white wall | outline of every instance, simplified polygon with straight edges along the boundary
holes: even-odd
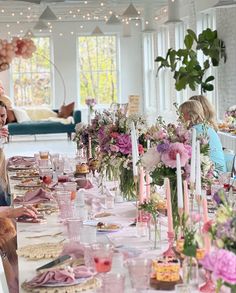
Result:
[[[76,47],[78,35],[89,35],[97,24],[105,34],[108,33],[116,34],[119,38],[118,42],[120,51],[119,61],[120,65],[120,83],[119,94],[121,102],[126,102],[129,95],[134,94],[142,97],[143,88],[142,83],[142,47],[141,26],[131,25],[131,37],[122,37],[123,31],[122,25],[114,26],[101,23],[86,23],[66,22],[62,23],[53,23],[53,32],[51,35],[53,46],[53,53],[54,57],[53,61],[63,76],[65,82],[67,95],[66,102],[76,101],[78,107],[79,95],[79,86],[77,70],[77,51]],[[61,79],[54,69],[55,85],[54,87],[55,91],[54,107],[59,107],[63,102],[64,97],[63,90],[63,85]],[[7,93],[10,94],[9,78],[10,74],[8,70],[0,73],[0,79],[2,80]],[[19,29],[17,26],[13,28],[11,27],[12,36],[19,34]],[[4,30],[5,25],[2,25],[2,29],[0,33],[0,38],[6,37],[6,33]],[[30,28],[28,23],[25,26],[25,31]],[[85,27],[83,29],[79,28],[81,24]],[[72,30],[75,34],[71,34]],[[62,32],[63,36],[59,35]]]

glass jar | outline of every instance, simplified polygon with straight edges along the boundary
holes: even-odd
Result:
[[[198,263],[195,257],[187,256],[186,256],[183,262],[183,282],[186,284],[190,285],[193,289],[197,289],[198,287],[199,278],[198,269]]]

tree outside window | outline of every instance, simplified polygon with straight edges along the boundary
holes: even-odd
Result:
[[[78,38],[79,48],[79,73],[80,95],[80,104],[85,106],[85,99],[90,96],[95,98],[99,104],[107,105],[117,101],[117,85],[118,81],[117,76],[118,76],[117,67],[117,53],[116,36],[84,36]]]
[[[49,60],[51,60],[50,53],[50,37],[40,37],[38,38],[32,38],[37,48],[37,50],[30,59],[16,58],[13,61],[11,66],[12,72],[12,77],[14,96],[14,102],[16,106],[26,106],[47,105],[51,106],[52,102],[52,95],[51,66]]]

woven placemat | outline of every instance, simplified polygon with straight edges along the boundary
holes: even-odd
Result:
[[[61,287],[42,287],[32,288],[28,286],[26,282],[22,283],[21,287],[26,291],[28,292],[37,293],[72,293],[83,292],[89,290],[97,289],[97,288],[101,287],[101,280],[100,280],[97,278],[92,278],[85,281],[86,282],[77,285]]]
[[[18,256],[22,256],[28,258],[32,260],[38,259],[57,258],[60,254],[62,251],[63,247],[63,243],[40,243],[38,244],[34,244],[25,246],[18,249],[17,252]]]

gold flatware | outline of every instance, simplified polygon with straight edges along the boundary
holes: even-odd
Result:
[[[63,232],[58,232],[54,234],[49,234],[34,236],[28,236],[25,238],[32,239],[36,238],[51,237],[56,237],[61,235],[62,233]]]

